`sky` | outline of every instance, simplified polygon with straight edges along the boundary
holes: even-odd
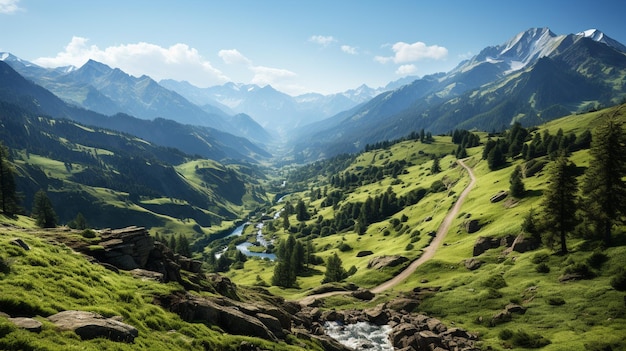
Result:
[[[548,27],[557,35],[575,33],[594,28],[626,45],[626,0],[573,1],[529,0],[507,1],[467,0],[433,1],[411,0],[185,0],[0,0],[0,50],[45,67],[81,66],[90,58],[135,76],[148,75],[157,81],[164,79],[187,81],[199,87],[221,85],[227,82],[268,85],[293,96],[311,92],[330,94],[357,88],[363,83],[375,89],[406,76],[421,76],[451,70],[463,60],[477,54],[485,47],[503,44],[518,33],[534,27]]]

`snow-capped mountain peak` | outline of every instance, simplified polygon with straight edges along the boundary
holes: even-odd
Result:
[[[578,36],[589,38],[597,42],[601,42],[618,50],[626,53],[626,46],[615,40],[609,37],[601,31],[597,29],[590,29],[583,31],[576,34]]]

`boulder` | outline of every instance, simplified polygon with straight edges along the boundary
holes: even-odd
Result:
[[[410,312],[414,310],[419,306],[420,302],[419,300],[410,298],[397,298],[387,302],[387,308],[399,312],[405,311],[406,312]]]
[[[362,300],[372,300],[375,296],[375,294],[369,290],[361,288],[357,290],[352,292],[351,295],[356,298]]]
[[[467,233],[470,234],[474,233],[481,229],[482,226],[481,225],[479,221],[475,219],[471,219],[473,220],[469,220],[464,223],[464,226]]]
[[[394,267],[404,263],[409,259],[403,256],[394,255],[392,256],[379,256],[372,259],[368,262],[367,268],[372,269],[382,269],[386,267]]]
[[[25,250],[25,251],[29,251],[30,249],[30,247],[20,238],[15,238],[10,241],[10,244],[17,246]]]
[[[138,335],[137,329],[113,318],[106,318],[96,313],[83,311],[64,311],[48,317],[48,320],[57,326],[61,331],[73,331],[83,339],[106,338],[114,341],[133,342]]]
[[[501,201],[507,197],[508,195],[509,194],[505,191],[501,191],[491,197],[490,200],[491,203],[495,203]]]
[[[489,249],[496,248],[500,246],[500,240],[496,238],[488,237],[484,237],[480,236],[482,237],[478,237],[474,245],[473,250],[473,257],[478,256],[480,255]]]
[[[510,303],[505,306],[505,311],[506,311],[510,313],[514,313],[525,314],[526,310],[526,308],[520,305],[512,303]]]
[[[472,271],[477,269],[480,268],[483,263],[483,262],[474,258],[470,258],[465,260],[464,261],[464,265],[468,270],[472,270]]]
[[[368,256],[373,254],[373,252],[368,250],[363,250],[365,251],[359,251],[356,255],[356,257],[363,257]]]
[[[41,332],[42,328],[42,323],[34,319],[30,318],[20,317],[16,317],[18,318],[8,318],[8,320],[19,328],[24,329],[28,331],[37,333]]]
[[[523,234],[519,234],[511,245],[511,250],[517,252],[522,253],[537,249],[540,243],[532,237],[527,237]]]
[[[185,294],[170,302],[169,308],[172,312],[177,313],[184,321],[203,321],[207,323],[216,325],[228,333],[238,335],[246,335],[261,338],[272,341],[279,341],[276,336],[259,318],[246,314],[235,307],[226,306],[222,306],[209,299],[189,294]],[[265,314],[263,319],[272,323],[272,328],[277,328],[280,324],[277,319]]]

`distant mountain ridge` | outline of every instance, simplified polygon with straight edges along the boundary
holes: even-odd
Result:
[[[279,91],[268,85],[263,87],[253,84],[241,84],[230,82],[217,87],[199,88],[189,83],[166,79],[159,82],[162,86],[177,92],[195,104],[202,106],[217,106],[230,113],[244,113],[250,116],[266,129],[274,130],[280,133],[287,133],[295,128],[319,121],[360,104],[368,101],[378,94],[397,86],[390,82],[390,87],[375,89],[363,84],[359,87],[341,93],[326,95],[315,93],[305,94],[293,97]]]
[[[85,124],[114,130],[132,134],[159,145],[177,148],[191,155],[195,154],[215,160],[221,160],[225,159],[250,161],[267,158],[271,156],[267,151],[243,138],[208,127],[185,125],[174,121],[162,119],[151,120],[144,120],[124,114],[117,114],[113,116],[107,116],[68,104],[46,89],[24,78],[10,66],[6,62],[0,61],[0,101],[6,102],[17,105],[31,113],[50,116],[54,118],[66,118]]]
[[[405,136],[412,131],[423,129],[436,133],[444,133],[456,128],[491,130],[503,130],[515,121],[531,125],[568,114],[618,103],[626,97],[626,53],[623,45],[597,30],[589,30],[576,34],[556,35],[547,28],[532,28],[516,35],[504,44],[488,47],[472,58],[462,62],[450,72],[425,76],[395,90],[383,93],[348,113],[343,113],[318,123],[315,128],[306,128],[295,134],[291,143],[293,152],[303,160],[308,160],[361,150],[366,144]]]
[[[213,128],[236,135],[245,136],[238,128],[229,123],[230,116],[217,107],[203,108],[190,102],[181,95],[162,86],[148,76],[134,77],[117,68],[112,68],[100,62],[90,60],[80,67],[64,67],[53,69],[44,68],[20,59],[10,53],[0,53],[0,58],[11,66],[22,75],[51,91],[65,101],[83,108],[107,115],[122,113],[143,119],[152,120],[158,118],[170,119],[180,123]],[[251,119],[243,127],[245,131],[255,130],[250,139],[262,143],[268,142],[272,137]]]

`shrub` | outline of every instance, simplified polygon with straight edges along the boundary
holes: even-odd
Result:
[[[410,243],[406,245],[405,250],[406,251],[410,251],[414,249],[414,245],[411,243]]]
[[[509,329],[504,329],[499,332],[499,338],[502,340],[508,340],[512,338],[514,333]]]
[[[96,233],[94,230],[90,229],[86,229],[82,231],[81,234],[83,237],[89,239],[94,238],[96,237]]]
[[[341,252],[345,252],[353,250],[352,249],[352,247],[348,244],[344,242],[340,243],[342,244],[339,244],[338,248]]]
[[[494,289],[499,289],[507,286],[507,285],[502,275],[496,274],[490,276],[487,280],[483,282],[483,286]]]
[[[608,256],[605,254],[597,251],[593,253],[587,258],[587,264],[593,268],[598,269],[608,260]]]
[[[585,278],[591,278],[595,277],[595,273],[591,270],[587,264],[583,263],[575,263],[566,267],[564,271],[565,274],[578,274]]]
[[[626,271],[625,269],[621,269],[613,278],[612,276],[610,283],[613,288],[619,291],[626,291]]]
[[[0,273],[9,273],[10,271],[10,266],[8,262],[3,258],[0,257]]]
[[[559,297],[549,297],[547,300],[548,304],[554,306],[560,306],[565,304],[565,300],[563,298]]]
[[[549,340],[538,334],[530,334],[522,330],[518,330],[518,331],[512,334],[511,341],[514,346],[526,348],[540,348],[545,346],[551,343]]]
[[[550,267],[545,263],[541,263],[537,265],[535,269],[536,269],[536,272],[541,273],[549,273],[550,271]]]

